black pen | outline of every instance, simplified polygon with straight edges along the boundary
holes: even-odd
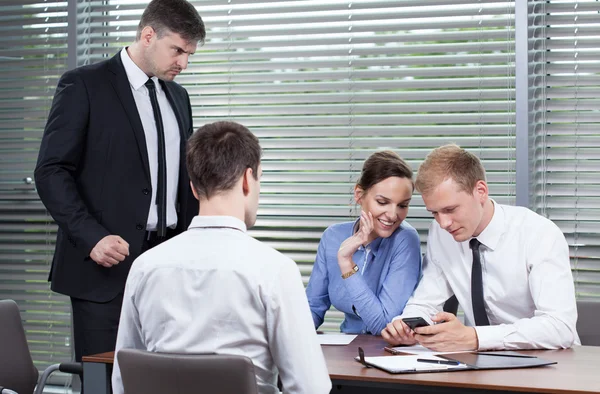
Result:
[[[421,362],[437,364],[450,365],[460,365],[460,362],[456,361],[444,360],[422,359],[417,359],[417,362]]]

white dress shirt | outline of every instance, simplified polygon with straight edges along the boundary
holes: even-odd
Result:
[[[130,85],[144,131],[149,163],[152,196],[146,228],[149,232],[156,230],[158,218],[156,201],[158,168],[158,148],[156,124],[148,90],[145,85],[149,77],[132,61],[128,54],[126,48],[122,48],[121,57]],[[178,122],[173,110],[157,77],[152,77],[156,87],[156,92],[162,118],[165,140],[167,176],[167,227],[175,227],[177,223],[177,214],[176,207],[180,160],[180,132]]]
[[[570,264],[568,245],[563,234],[554,223],[526,208],[494,203],[493,219],[477,238],[481,243],[482,274],[485,306],[490,325],[476,327],[480,350],[497,349],[544,349],[567,348],[580,343],[576,330],[577,313],[574,287]],[[475,325],[471,297],[472,251],[469,246],[469,241],[458,242],[434,220],[429,229],[426,260],[422,279],[400,317],[421,316],[427,319],[442,310],[443,304],[449,297],[455,294],[464,312],[466,325]]]
[[[299,270],[294,261],[249,236],[243,222],[236,218],[225,216],[196,216],[187,231],[145,252],[133,263],[126,285],[116,347],[116,352],[124,348],[135,348],[158,352],[181,353],[211,353],[245,355],[253,360],[260,394],[279,393],[277,386],[278,372],[286,393],[326,394],[330,392],[331,384],[321,347],[318,343]],[[119,365],[115,357],[112,379],[113,394],[123,394],[123,389]]]

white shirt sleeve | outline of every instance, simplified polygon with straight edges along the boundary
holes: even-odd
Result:
[[[146,348],[143,343],[142,338],[141,328],[138,311],[135,305],[135,295],[138,284],[139,275],[130,273],[126,284],[123,301],[115,350],[115,354],[112,377],[112,390],[113,394],[123,394],[124,390],[117,355],[119,350],[125,348],[141,349],[145,350]]]
[[[280,272],[267,290],[266,310],[267,316],[267,332],[270,351],[275,363],[279,370],[284,392],[291,394],[328,394],[332,388],[331,383],[321,348],[317,341],[316,333],[299,271],[296,265],[291,261],[283,261]]]
[[[568,245],[562,233],[555,224],[549,223],[534,234],[535,240],[528,241],[527,258],[528,281],[530,292],[536,307],[533,317],[518,320],[512,324],[503,324],[492,326],[476,326],[480,350],[497,349],[553,349],[568,348],[575,344],[579,344],[576,328],[577,315],[574,286],[570,265]]]
[[[422,317],[432,325],[431,317],[437,313],[442,311],[445,301],[453,295],[452,290],[442,271],[434,261],[435,257],[430,246],[432,243],[430,238],[427,248],[427,252],[423,260],[423,272],[422,277],[413,295],[407,303],[401,315],[394,318],[393,320],[406,317]],[[429,233],[430,237],[435,237],[431,225]]]

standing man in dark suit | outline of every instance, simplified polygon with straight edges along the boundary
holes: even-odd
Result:
[[[197,212],[197,202],[191,193],[185,165],[185,144],[193,129],[190,100],[186,90],[172,80],[187,67],[188,58],[205,39],[205,27],[195,8],[185,0],[152,0],[142,15],[135,42],[108,60],[69,71],[60,78],[44,133],[35,172],[36,186],[42,201],[59,226],[50,276],[52,290],[70,296],[72,302],[76,359],[80,361],[82,356],[114,350],[125,282],[132,262],[144,251],[185,230]]]

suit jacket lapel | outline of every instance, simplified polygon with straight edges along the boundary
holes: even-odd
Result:
[[[121,59],[121,55],[119,51],[108,63],[110,81],[120,100],[122,105],[126,112],[137,142],[138,149],[143,165],[148,182],[150,182],[150,177],[149,162],[145,135],[141,121],[131,89],[130,84]]]

